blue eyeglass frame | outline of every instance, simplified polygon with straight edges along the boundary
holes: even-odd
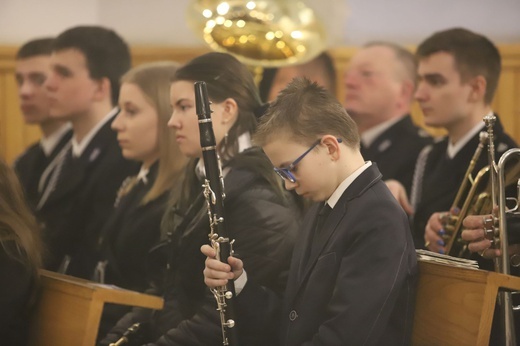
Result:
[[[322,137],[315,142],[313,143],[309,149],[308,149],[294,161],[286,168],[282,168],[274,167],[274,170],[282,179],[290,181],[292,183],[296,183],[296,179],[292,173],[291,172],[300,161],[313,149],[322,142]],[[337,138],[338,143],[342,143],[342,139],[341,138]]]

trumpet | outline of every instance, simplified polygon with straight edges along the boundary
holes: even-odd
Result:
[[[480,133],[480,137],[479,144],[471,160],[460,187],[450,210],[447,214],[443,216],[441,221],[446,232],[443,237],[446,253],[451,256],[462,258],[469,258],[471,254],[468,248],[468,244],[461,237],[463,219],[469,215],[480,215],[492,213],[496,198],[492,196],[494,190],[496,194],[496,182],[492,181],[498,179],[496,175],[491,173],[496,172],[497,168],[496,164],[491,163],[481,169],[474,175],[473,174],[476,164],[485,146],[488,145],[488,153],[493,151],[493,159],[487,161],[492,162],[494,159],[494,147],[493,138],[488,138],[493,135],[492,128]],[[520,164],[516,164],[512,165],[508,163],[501,169],[504,175],[503,188],[516,184],[520,173]],[[458,213],[453,211],[459,209]]]
[[[461,239],[462,223],[465,216],[471,213],[478,213],[482,208],[485,195],[477,195],[477,193],[482,187],[482,182],[489,171],[489,166],[482,168],[473,178],[472,174],[475,168],[477,162],[482,152],[488,141],[488,132],[482,131],[479,135],[479,143],[472,157],[469,165],[467,169],[462,183],[458,191],[449,213],[442,219],[443,227],[446,232],[443,238],[446,244],[446,254],[456,257],[464,257],[468,254],[467,249],[467,244]],[[453,213],[455,209],[460,209],[460,213]],[[478,200],[474,201],[475,196],[479,196]],[[464,198],[463,204],[461,204]]]
[[[494,248],[500,249],[501,253],[501,257],[494,259],[494,263],[495,271],[501,273],[508,275],[510,274],[509,263],[508,236],[507,232],[506,213],[516,212],[518,208],[518,194],[515,199],[517,205],[512,209],[508,210],[506,204],[506,165],[511,158],[515,156],[520,157],[520,149],[516,148],[509,150],[501,156],[497,165],[495,162],[495,153],[493,139],[493,126],[496,120],[495,116],[492,114],[483,118],[488,131],[489,142],[488,149],[488,157],[490,170],[491,192],[493,206],[492,211],[498,210],[498,215],[486,220],[485,229],[486,238],[490,240]],[[505,345],[517,345],[513,314],[512,296],[510,291],[502,291],[498,293],[498,302],[501,320],[501,324]]]

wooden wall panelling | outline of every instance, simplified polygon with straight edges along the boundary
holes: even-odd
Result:
[[[35,126],[28,126],[23,123],[18,106],[16,86],[14,78],[14,57],[17,47],[0,47],[0,155],[10,163],[30,144],[39,138],[39,129]],[[500,45],[500,49],[503,57],[503,71],[493,106],[495,111],[500,115],[506,129],[516,140],[520,142],[520,45]],[[132,47],[131,50],[134,66],[147,62],[162,60],[173,60],[182,63],[187,61],[196,56],[209,51],[207,48],[163,47]],[[344,96],[343,77],[351,57],[357,49],[353,47],[340,47],[329,50],[334,59],[337,72],[337,95],[340,102]],[[414,104],[412,111],[412,118],[420,125],[424,125],[422,115],[418,105]],[[435,135],[443,134],[443,132],[435,129],[427,129]]]
[[[7,129],[6,122],[7,122],[5,108],[7,102],[5,98],[5,87],[4,82],[5,78],[3,72],[2,74],[0,69],[0,158],[4,158],[4,154],[7,146],[6,139],[6,133]]]
[[[6,120],[6,132],[5,136],[6,140],[6,146],[5,157],[8,162],[13,162],[16,157],[27,147],[39,139],[41,134],[38,126],[25,124],[23,118],[19,109],[19,105],[17,93],[17,89],[14,72],[10,71],[4,75],[6,88],[4,95],[5,95],[6,100],[9,100],[4,108]]]
[[[518,130],[516,127],[517,122],[514,116],[516,105],[515,103],[517,99],[514,94],[509,91],[515,90],[516,77],[515,71],[509,68],[510,69],[505,69],[501,75],[496,96],[493,103],[493,109],[499,114],[501,122],[508,133],[514,138],[518,138]]]

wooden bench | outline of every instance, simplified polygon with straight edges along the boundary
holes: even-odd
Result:
[[[110,303],[143,307],[154,309],[160,309],[164,306],[162,298],[104,285],[73,277],[43,270],[41,270],[41,290],[38,302],[35,309],[31,323],[29,339],[29,346],[59,346],[63,345],[94,346],[96,341],[98,329],[104,304]]]
[[[460,268],[423,261],[419,261],[419,278],[412,340],[413,345],[440,345],[444,346],[481,345],[488,345],[498,290],[503,289],[514,291],[520,291],[520,278],[488,271]]]

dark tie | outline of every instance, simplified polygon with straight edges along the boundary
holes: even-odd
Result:
[[[315,236],[317,236],[322,230],[324,224],[329,215],[332,210],[332,208],[325,202],[321,207],[321,208],[317,216],[316,224],[315,229]]]
[[[327,218],[332,210],[332,208],[325,202],[321,207],[316,219],[315,225],[314,232],[311,236],[312,236],[312,240],[310,245],[307,251],[308,256],[304,261],[304,267],[308,264],[309,259],[314,257],[319,252],[321,247],[319,245],[320,236],[323,232],[323,227]]]

